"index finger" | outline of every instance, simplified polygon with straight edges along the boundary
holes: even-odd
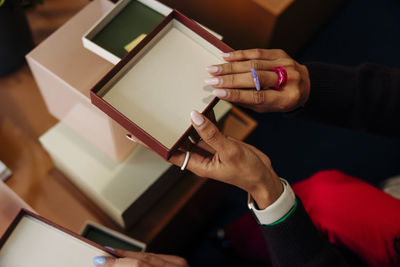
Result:
[[[262,60],[275,60],[281,58],[287,58],[289,57],[285,51],[278,49],[250,49],[248,50],[237,50],[229,53],[225,53],[223,54],[223,58],[227,61],[234,61],[253,60],[257,59]]]

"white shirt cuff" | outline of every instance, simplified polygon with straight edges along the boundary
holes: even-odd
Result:
[[[279,220],[285,216],[293,207],[295,203],[295,195],[293,191],[288,182],[284,179],[280,178],[284,188],[282,193],[276,201],[266,208],[262,210],[259,210],[255,207],[254,200],[249,193],[248,196],[248,205],[249,209],[251,209],[258,220],[259,223],[263,225],[271,224]]]

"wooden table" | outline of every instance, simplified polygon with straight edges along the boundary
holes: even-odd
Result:
[[[49,113],[28,67],[25,65],[9,76],[0,78],[0,158],[13,172],[13,176],[7,181],[8,185],[41,215],[76,232],[80,231],[85,221],[90,220],[118,230],[118,226],[83,194],[59,171],[55,167],[49,156],[40,144],[37,138],[57,122]],[[151,242],[164,231],[191,200],[201,197],[200,191],[205,190],[206,180],[188,173],[187,177],[163,197],[162,201],[142,218],[139,222],[129,229],[128,234],[147,243]],[[73,0],[69,1],[46,0],[45,4],[27,12],[36,43],[41,41],[55,30],[86,4],[86,1]],[[235,107],[224,121],[223,131],[227,134],[242,140],[247,137],[256,126],[256,122]],[[207,192],[209,198],[212,190]]]

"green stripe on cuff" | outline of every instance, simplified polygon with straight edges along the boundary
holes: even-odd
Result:
[[[283,217],[277,221],[270,224],[266,224],[266,226],[273,226],[278,224],[286,220],[295,210],[298,204],[298,201],[296,196],[295,201],[295,202],[293,206],[289,212]]]

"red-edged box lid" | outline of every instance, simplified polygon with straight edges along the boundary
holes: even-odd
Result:
[[[120,257],[113,252],[75,233],[52,222],[34,213],[24,209],[21,210],[0,240],[0,266],[28,266],[32,267],[55,266],[64,267],[71,266],[92,266],[93,256]]]
[[[219,100],[212,95],[213,87],[205,85],[204,80],[210,76],[206,70],[207,66],[224,62],[220,54],[234,50],[193,21],[179,12],[174,10],[102,79],[91,89],[91,102],[121,125],[131,134],[144,143],[162,157],[168,159],[174,151],[182,145],[193,132],[190,120],[190,112],[195,109],[206,115]]]

